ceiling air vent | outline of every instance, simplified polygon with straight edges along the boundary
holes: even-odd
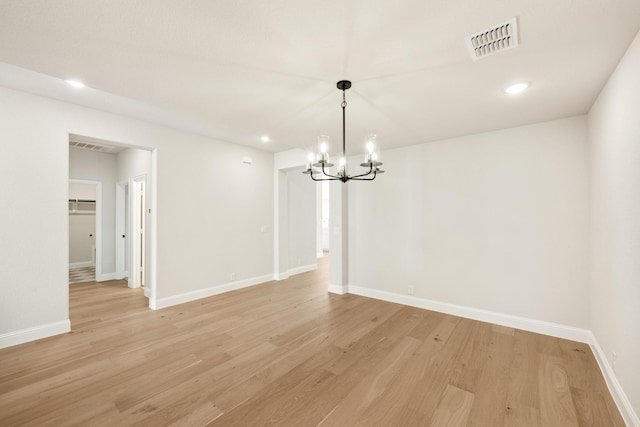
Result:
[[[517,19],[515,17],[507,21],[471,35],[467,36],[465,39],[468,49],[473,60],[477,60],[518,46],[518,36]]]
[[[112,145],[107,141],[97,139],[89,137],[73,134],[69,134],[69,146],[75,148],[99,152],[113,154],[117,154],[125,148],[118,146]]]
[[[89,150],[94,151],[102,152],[106,152],[107,153],[111,151],[110,147],[106,147],[94,144],[82,142],[74,141],[70,141],[69,144],[70,147]]]

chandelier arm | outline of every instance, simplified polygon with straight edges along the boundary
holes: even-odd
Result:
[[[336,175],[332,175],[327,173],[324,169],[324,162],[322,165],[322,175],[323,175],[329,178],[314,178],[313,175],[313,169],[311,172],[311,178],[315,181],[338,181],[336,180],[342,181],[342,178]]]
[[[312,175],[311,177],[313,181],[318,181],[316,182],[325,181],[338,180],[338,178],[316,178]]]
[[[373,169],[373,165],[370,165],[370,170],[365,173],[353,176],[350,178],[352,179],[369,175],[374,172]]]
[[[340,177],[336,175],[332,175],[326,172],[324,166],[324,162],[322,165],[322,173],[326,176],[332,178],[336,180],[341,180],[341,177]]]
[[[358,177],[363,175],[360,175],[355,177],[351,177],[352,180],[358,180],[369,181],[373,181],[376,177],[376,173],[374,170],[373,175],[371,178],[362,178]],[[369,174],[364,175],[365,176]]]
[[[322,181],[339,180],[339,177],[334,177],[325,173],[324,174],[324,169],[322,175],[326,176],[326,178],[315,178],[313,168],[310,172],[310,173],[312,180],[317,181]]]

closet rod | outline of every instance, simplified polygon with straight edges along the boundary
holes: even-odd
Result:
[[[69,202],[76,202],[91,203],[95,203],[96,201],[97,200],[81,199],[69,199]]]

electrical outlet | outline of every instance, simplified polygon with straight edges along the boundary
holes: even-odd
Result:
[[[230,273],[230,279],[231,281],[235,281],[236,279],[236,274],[237,273],[234,272]]]
[[[409,285],[408,288],[408,294],[410,295],[414,295],[414,286]]]
[[[612,352],[612,367],[615,373],[616,370],[617,360],[617,358],[618,356],[616,352],[614,352],[616,351]]]

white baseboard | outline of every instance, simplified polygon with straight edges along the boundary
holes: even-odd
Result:
[[[123,280],[126,278],[128,278],[128,272],[124,271],[126,272],[118,272],[114,273],[114,279],[117,280]]]
[[[317,263],[307,265],[298,267],[291,269],[288,270],[288,275],[289,277],[294,275],[303,273],[315,270],[317,269]]]
[[[625,422],[629,426],[640,427],[640,419],[631,404],[623,390],[612,367],[609,363],[604,351],[600,346],[594,334],[590,331],[591,339],[590,345],[597,362],[602,372],[609,390],[614,399]]]
[[[313,263],[315,264],[311,264],[290,269],[286,272],[276,272],[273,276],[273,280],[285,280],[294,275],[299,274],[310,271],[317,270],[317,263]]]
[[[253,278],[230,282],[225,284],[213,286],[208,288],[197,290],[163,298],[150,298],[149,305],[154,310],[168,307],[208,297],[243,288],[252,286],[274,280],[273,279],[273,275],[270,274]]]
[[[341,295],[347,294],[351,288],[347,285],[341,285],[329,284],[328,288],[328,292],[336,294]]]
[[[76,268],[93,267],[95,266],[95,262],[91,261],[84,261],[86,262],[81,262],[69,263],[69,268]]]
[[[285,280],[289,278],[289,273],[287,272],[283,272],[285,273],[274,273],[273,278],[273,280]]]
[[[70,321],[66,320],[47,324],[20,330],[3,334],[0,335],[0,348],[4,348],[32,341],[52,336],[69,332],[71,330]]]
[[[444,313],[471,319],[529,331],[571,340],[590,344],[592,336],[589,330],[543,321],[474,308],[452,304],[411,296],[355,286],[348,286],[347,292],[354,294],[415,307]]]
[[[96,282],[99,282],[113,280],[117,280],[119,275],[115,272],[111,273],[107,273],[101,274],[100,275],[96,274]]]

